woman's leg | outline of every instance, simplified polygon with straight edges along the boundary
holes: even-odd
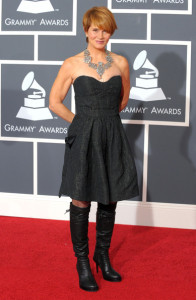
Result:
[[[71,237],[73,245],[73,249],[77,258],[77,262],[76,267],[78,272],[79,278],[79,286],[83,289],[89,291],[97,291],[98,287],[96,282],[91,271],[88,255],[89,254],[88,239],[88,221],[91,203],[77,200],[73,200],[70,204],[70,227]]]
[[[86,207],[90,205],[91,203],[87,201],[81,201],[73,199],[72,200],[73,205],[80,207]]]

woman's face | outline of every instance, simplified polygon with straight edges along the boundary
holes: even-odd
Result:
[[[88,41],[89,45],[90,45],[98,49],[100,49],[105,48],[105,47],[107,44],[111,35],[110,33],[105,30],[98,28],[96,25],[92,24],[91,25],[86,33],[87,38],[88,36]]]

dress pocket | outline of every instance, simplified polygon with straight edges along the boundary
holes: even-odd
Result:
[[[71,148],[74,141],[76,137],[76,135],[70,135],[65,138],[65,143],[69,146],[67,147]]]

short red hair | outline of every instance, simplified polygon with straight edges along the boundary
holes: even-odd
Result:
[[[83,17],[83,23],[84,31],[87,32],[92,23],[93,24],[99,28],[100,28],[107,31],[108,32],[112,35],[117,28],[116,22],[114,16],[111,11],[107,8],[103,6],[99,7],[93,7],[87,11],[86,12]]]

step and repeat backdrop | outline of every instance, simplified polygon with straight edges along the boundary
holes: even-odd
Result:
[[[27,200],[52,197],[58,199],[66,137],[69,124],[49,110],[49,95],[51,87],[61,65],[65,59],[78,53],[86,48],[85,36],[82,26],[82,18],[85,11],[93,6],[107,6],[114,14],[118,27],[108,44],[108,49],[126,57],[129,61],[131,74],[131,86],[128,103],[120,115],[136,161],[140,188],[140,196],[130,200],[142,203],[153,203],[195,205],[196,183],[196,98],[196,65],[195,61],[196,45],[195,27],[196,23],[196,5],[190,0],[68,0],[0,0],[1,27],[0,36],[0,98],[1,104],[0,127],[0,198],[20,196]],[[70,89],[64,103],[72,112],[76,113],[73,87]]]

